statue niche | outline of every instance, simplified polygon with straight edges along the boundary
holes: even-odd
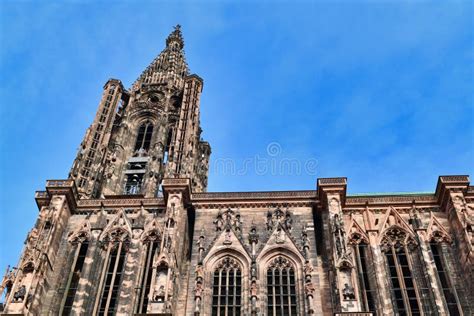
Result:
[[[170,274],[170,270],[166,262],[161,261],[158,266],[155,267],[152,282],[153,286],[150,295],[150,307],[148,308],[148,312],[157,313],[165,313],[166,310],[169,309],[169,302],[171,301],[173,294],[173,288],[172,283],[173,281]]]

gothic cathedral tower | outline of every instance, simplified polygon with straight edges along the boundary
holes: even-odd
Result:
[[[16,268],[8,268],[0,284],[0,296],[5,298],[0,315],[119,315],[230,316],[247,315],[256,316],[351,315],[355,316],[428,315],[474,315],[474,188],[466,175],[440,176],[434,193],[347,195],[347,178],[320,178],[314,190],[253,192],[206,192],[210,152],[210,145],[201,139],[200,116],[200,98],[203,82],[197,75],[190,74],[184,56],[182,35],[178,25],[166,40],[166,47],[128,90],[115,78],[106,83],[94,122],[87,131],[67,180],[47,180],[45,191],[37,191],[35,197],[39,212],[37,221],[25,240],[25,245]]]
[[[184,44],[179,24],[166,40],[166,47],[138,78],[130,90],[126,90],[118,79],[111,79],[105,84],[103,94],[94,121],[87,131],[70,173],[70,178],[74,179],[81,198],[97,198],[107,196],[126,194],[140,194],[146,197],[154,197],[161,194],[161,186],[163,178],[183,177],[191,179],[193,192],[206,191],[209,156],[211,151],[209,144],[201,139],[200,114],[199,100],[203,85],[202,79],[198,75],[190,74],[183,50]]]
[[[149,313],[166,315],[175,310],[179,299],[185,300],[188,290],[181,285],[187,283],[187,259],[190,255],[191,217],[192,210],[189,205],[190,192],[206,192],[210,151],[210,145],[201,139],[200,114],[200,96],[203,86],[202,79],[189,71],[185,58],[183,38],[179,24],[166,40],[166,47],[133,84],[130,90],[125,89],[120,80],[111,79],[106,82],[94,121],[87,130],[67,180],[48,180],[46,190],[35,193],[40,213],[38,219],[28,236],[18,266],[7,272],[0,286],[0,292],[6,291],[6,302],[2,309],[5,314],[39,315],[124,315]],[[87,208],[81,211],[81,204]]]

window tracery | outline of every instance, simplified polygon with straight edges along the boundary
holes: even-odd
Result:
[[[148,151],[150,147],[152,134],[153,134],[153,124],[148,121],[144,123],[139,127],[136,141],[134,151],[140,155],[138,156],[143,156],[140,154],[146,154]]]
[[[267,280],[267,315],[271,316],[276,315],[298,315],[298,307],[297,290],[295,268],[291,262],[286,258],[282,256],[278,256],[269,263],[266,274]],[[313,291],[315,289],[308,289]]]
[[[375,311],[375,304],[376,292],[369,281],[369,277],[371,269],[371,265],[370,252],[367,238],[362,234],[358,232],[353,232],[349,238],[349,242],[352,247],[356,264],[358,275],[359,287],[361,295],[362,303],[363,307],[365,311]]]
[[[216,266],[213,273],[212,302],[212,316],[223,315],[228,316],[241,315],[242,311],[242,269],[240,263],[235,259],[231,257],[224,257]]]
[[[80,232],[70,241],[75,247],[74,260],[72,265],[72,269],[69,276],[65,291],[65,294],[63,298],[61,315],[65,316],[71,314],[77,291],[79,286],[79,282],[82,276],[83,269],[85,260],[89,246],[89,235],[85,232]]]
[[[456,289],[453,285],[449,270],[447,267],[446,258],[446,253],[452,242],[451,238],[444,228],[439,223],[437,219],[433,217],[429,227],[429,235],[430,241],[429,246],[432,253],[441,291],[446,303],[450,315],[461,315],[460,308],[458,304],[458,295]]]
[[[153,276],[153,259],[159,250],[161,243],[161,236],[158,230],[149,231],[143,240],[145,251],[145,258],[143,266],[143,273],[142,271],[140,286],[138,290],[138,299],[139,297],[138,305],[136,309],[136,313],[146,313],[149,302],[149,294],[151,289],[151,285]]]
[[[408,250],[414,250],[417,244],[413,237],[404,230],[396,225],[386,230],[380,246],[382,251],[385,255],[391,286],[392,297],[394,301],[394,310],[400,315],[421,315],[419,292],[413,276],[412,265],[409,259],[409,255]]]
[[[105,315],[114,314],[116,311],[120,289],[124,272],[126,255],[130,242],[130,236],[124,229],[116,228],[107,233],[102,240],[102,244],[106,250],[106,255],[101,277],[100,294],[96,303],[97,315]]]

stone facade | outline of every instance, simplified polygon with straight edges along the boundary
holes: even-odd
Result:
[[[440,176],[435,194],[372,195],[352,196],[346,194],[347,182],[345,178],[319,178],[315,190],[298,191],[206,193],[210,146],[200,138],[199,99],[204,81],[197,76],[190,74],[184,56],[181,31],[178,26],[166,40],[166,47],[128,91],[119,80],[111,79],[106,84],[95,120],[87,131],[67,180],[48,180],[45,191],[36,192],[35,198],[39,209],[38,220],[28,236],[17,267],[7,269],[0,288],[5,298],[3,314],[38,315],[359,315],[474,315],[473,260],[474,191],[467,176]]]

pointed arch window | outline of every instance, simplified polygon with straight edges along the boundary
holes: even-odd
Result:
[[[73,267],[69,275],[61,307],[61,311],[60,314],[64,316],[71,314],[77,290],[79,286],[79,282],[81,278],[85,260],[89,244],[87,236],[85,233],[81,233],[74,240],[75,247],[74,260],[72,266]]]
[[[394,308],[397,315],[412,315],[414,316],[421,315],[420,304],[419,302],[420,298],[414,279],[412,270],[412,265],[409,259],[408,250],[409,247],[415,247],[416,242],[403,230],[396,227],[390,229],[386,232],[381,244],[381,248],[385,256],[389,276],[391,285],[391,292],[394,303]]]
[[[291,316],[298,315],[298,306],[295,268],[288,259],[280,256],[274,259],[267,268],[267,316],[286,315]]]
[[[124,272],[126,255],[129,244],[129,238],[128,234],[120,230],[116,230],[108,234],[103,241],[103,243],[106,248],[106,259],[103,268],[100,283],[100,290],[98,299],[96,302],[97,315],[112,315],[116,313],[116,310],[123,276]]]
[[[146,313],[149,301],[149,293],[151,288],[151,284],[153,273],[153,258],[155,254],[160,248],[160,235],[154,231],[149,234],[145,240],[145,258],[143,270],[141,277],[141,281],[140,286],[138,290],[138,305],[135,313]]]
[[[447,266],[445,255],[445,250],[448,250],[444,247],[450,243],[450,239],[439,231],[435,230],[432,235],[430,243],[430,249],[433,256],[434,261],[439,281],[441,285],[441,290],[446,302],[448,310],[450,315],[456,316],[461,314],[458,302],[458,296],[455,288],[452,283]]]
[[[151,122],[146,122],[139,127],[136,141],[134,151],[143,151],[148,152],[148,151],[150,147],[151,139],[153,132],[153,126]]]
[[[218,264],[214,271],[213,276],[212,314],[212,316],[236,316],[241,315],[242,311],[242,271],[241,267],[237,261],[230,257],[226,257]]]
[[[359,287],[364,310],[367,311],[375,312],[375,301],[376,293],[374,288],[369,281],[370,279],[371,267],[371,263],[369,249],[367,240],[361,235],[355,232],[350,239],[355,257],[358,274],[359,283]]]

